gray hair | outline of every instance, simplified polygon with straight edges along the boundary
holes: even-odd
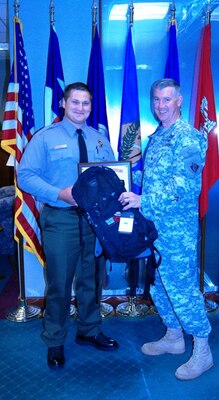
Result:
[[[176,80],[168,78],[164,78],[162,79],[157,80],[152,84],[151,89],[151,95],[153,95],[155,89],[157,89],[161,90],[167,87],[172,87],[175,89],[177,97],[181,95],[181,91],[180,86]]]
[[[175,96],[177,97],[181,96],[181,89],[179,84],[176,80],[168,78],[165,78],[157,80],[151,85],[150,94],[150,103],[151,111],[154,116],[156,120],[158,120],[154,113],[154,109],[153,102],[154,93],[155,89],[157,89],[161,90],[167,87],[171,87],[175,89]]]

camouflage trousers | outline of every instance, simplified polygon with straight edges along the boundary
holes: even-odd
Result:
[[[196,240],[192,238],[191,233],[186,242],[185,237],[176,234],[172,232],[168,236],[167,231],[164,240],[157,240],[156,244],[162,255],[162,261],[160,267],[156,270],[155,285],[151,287],[151,295],[156,306],[158,312],[164,324],[170,328],[182,328],[188,334],[201,337],[207,337],[211,331],[211,327],[207,315],[203,296],[199,289],[197,274],[197,261]]]

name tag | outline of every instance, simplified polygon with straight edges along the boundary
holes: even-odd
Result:
[[[53,147],[54,150],[63,149],[63,148],[67,148],[67,144],[59,144],[61,145],[57,145]]]
[[[121,233],[131,234],[133,230],[134,218],[133,214],[128,212],[123,212],[120,218],[120,219],[118,231]]]

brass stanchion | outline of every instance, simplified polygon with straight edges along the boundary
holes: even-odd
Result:
[[[116,307],[116,313],[122,316],[131,317],[141,317],[147,314],[148,310],[149,309],[147,305],[143,303],[140,303],[137,301],[136,290],[138,286],[139,276],[139,270],[140,264],[139,266],[140,260],[136,259],[129,262],[128,267],[129,279],[130,293],[128,297],[128,301],[120,304]],[[143,262],[144,264],[144,260],[143,258]]]
[[[101,317],[104,318],[108,317],[114,314],[114,309],[110,304],[103,302],[102,301],[100,305],[100,309]],[[77,317],[77,308],[73,305],[71,303],[70,308],[70,316],[73,317]]]
[[[14,322],[27,322],[40,316],[41,312],[41,310],[39,307],[27,305],[25,293],[25,289],[24,268],[23,245],[23,238],[21,237],[19,238],[18,253],[18,267],[19,279],[20,295],[18,299],[19,303],[17,308],[13,310],[8,314],[7,313],[6,319],[7,319]]]
[[[210,281],[206,274],[205,273],[205,249],[206,229],[206,216],[204,216],[201,222],[201,248],[200,267],[200,290],[202,293],[204,297],[205,303],[205,307],[207,312],[211,312],[217,309],[219,305],[215,302],[206,298],[205,293],[205,281]]]
[[[103,302],[102,301],[100,305],[100,309],[101,317],[104,318],[108,317],[114,314],[114,309],[110,304]],[[77,308],[73,305],[71,303],[70,308],[70,316],[73,317],[77,317]]]
[[[122,316],[129,317],[138,317],[145,316],[147,313],[149,309],[147,305],[142,303],[138,303],[137,301],[137,297],[136,296],[132,296],[128,297],[128,302],[125,302],[118,305],[115,312]]]
[[[114,311],[114,307],[109,304],[105,302],[101,302],[100,305],[100,310],[101,316],[102,318],[106,318],[113,315]]]

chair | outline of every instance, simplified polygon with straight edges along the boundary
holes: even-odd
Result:
[[[5,186],[0,188],[0,255],[7,255],[9,258],[9,260],[12,264],[16,253],[16,247],[13,232],[14,221],[13,204],[14,206],[15,189],[13,185],[9,186]]]

